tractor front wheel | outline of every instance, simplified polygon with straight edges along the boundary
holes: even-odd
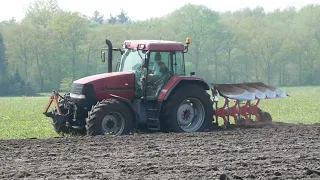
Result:
[[[211,128],[212,124],[213,116],[213,104],[211,100],[209,95],[204,88],[194,84],[186,85],[180,87],[175,91],[169,97],[165,102],[163,112],[162,121],[166,121],[165,124],[169,126],[175,132],[195,132],[204,131],[208,128]]]
[[[126,104],[115,99],[108,99],[97,103],[88,114],[88,116],[86,119],[86,129],[88,135],[117,135],[115,136],[121,135],[128,134],[132,131],[133,127],[133,114]]]
[[[55,107],[52,111],[52,124],[55,130],[55,132],[59,134],[59,135],[70,134],[71,132],[71,130],[66,126],[66,122],[63,118],[62,116],[57,114],[58,113],[56,108]],[[59,99],[58,105],[62,114],[67,114],[67,112],[68,110],[64,108],[65,99]],[[68,95],[70,94],[66,94],[65,97],[66,98],[70,97]]]

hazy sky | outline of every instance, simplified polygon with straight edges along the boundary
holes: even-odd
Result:
[[[62,8],[80,12],[87,15],[92,15],[95,9],[108,17],[111,12],[114,15],[120,12],[123,8],[133,20],[143,20],[152,17],[159,17],[171,12],[189,2],[193,4],[200,4],[205,5],[214,10],[221,11],[226,11],[230,10],[232,11],[247,7],[253,8],[257,6],[262,6],[267,11],[272,11],[278,8],[282,9],[292,5],[298,9],[310,3],[315,4],[320,4],[320,0],[221,0],[163,0],[108,0],[97,0],[58,0],[60,5]],[[32,0],[2,0],[0,7],[0,21],[11,19],[13,16],[19,21],[24,15],[24,9]]]

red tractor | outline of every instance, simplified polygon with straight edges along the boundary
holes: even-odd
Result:
[[[288,95],[272,87],[256,83],[224,84],[212,84],[212,89],[203,79],[194,76],[194,71],[187,76],[185,72],[184,56],[188,49],[191,40],[187,37],[186,45],[180,42],[157,40],[128,40],[123,43],[123,49],[113,48],[111,41],[105,40],[108,48],[102,49],[101,54],[102,62],[105,62],[106,57],[105,49],[108,53],[108,73],[100,74],[82,78],[73,82],[71,92],[61,96],[57,92],[53,91],[44,113],[48,117],[52,118],[55,130],[59,133],[85,132],[89,135],[121,135],[130,133],[137,128],[167,132],[171,131],[178,132],[193,132],[204,131],[218,125],[217,117],[221,117],[225,120],[225,124],[229,124],[229,115],[238,120],[249,119],[248,115],[254,114],[258,117],[272,117],[264,113],[255,105],[251,105],[250,101],[256,99],[283,97]],[[218,94],[225,98],[227,102],[223,108],[214,110],[213,105],[216,101],[211,100],[207,90],[211,90],[215,98]],[[122,59],[117,63],[115,72],[112,72],[112,63],[113,51],[120,51]],[[227,107],[230,98],[236,100],[235,107]],[[55,105],[53,111],[48,113],[49,107],[53,101]],[[240,106],[242,100],[249,101],[244,106]],[[216,115],[216,121],[213,120]]]

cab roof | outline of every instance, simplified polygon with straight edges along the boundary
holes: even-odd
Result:
[[[132,49],[136,49],[138,46],[138,49],[144,50],[157,51],[183,51],[185,48],[183,43],[174,41],[160,40],[125,40],[123,44],[124,48]]]

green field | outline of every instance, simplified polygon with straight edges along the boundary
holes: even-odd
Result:
[[[35,97],[8,97],[0,98],[0,139],[25,138],[29,138],[33,137],[42,138],[48,138],[58,136],[52,128],[50,119],[45,117],[42,113],[47,102],[49,94],[41,94],[41,96]],[[273,117],[274,121],[297,123],[320,123],[320,87],[288,87],[282,88],[292,96],[282,99],[261,100],[260,107],[263,109],[270,112]]]

